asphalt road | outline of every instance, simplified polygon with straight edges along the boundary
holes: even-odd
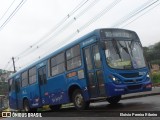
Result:
[[[48,111],[43,113],[42,116],[55,117],[62,117],[66,119],[68,117],[85,117],[89,116],[90,117],[86,118],[88,120],[92,118],[92,117],[96,118],[97,117],[101,117],[101,119],[106,117],[116,116],[120,114],[121,113],[127,113],[129,112],[137,114],[142,112],[151,113],[156,113],[158,110],[160,115],[160,95],[156,95],[154,96],[150,96],[138,98],[122,100],[116,105],[110,105],[109,103],[105,102],[92,103],[90,106],[91,107],[87,110],[81,111],[74,110],[76,109],[74,107],[61,109],[61,110],[57,112],[53,111]],[[147,119],[153,120],[151,119],[156,120],[160,119],[160,117],[154,117],[152,118],[148,117],[144,119],[146,120]],[[143,120],[144,117],[137,117],[134,119],[141,119]],[[116,120],[121,120],[121,118],[123,118],[124,120],[124,116],[119,118],[116,118]],[[12,118],[5,118],[5,120],[9,119],[10,120]],[[129,118],[127,117],[125,117],[125,118]],[[44,119],[47,120],[47,119],[48,118]]]

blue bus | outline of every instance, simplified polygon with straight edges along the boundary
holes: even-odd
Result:
[[[87,109],[92,101],[105,100],[111,104],[115,104],[119,102],[122,95],[132,93],[148,91],[152,91],[152,85],[151,80],[149,76],[149,70],[146,64],[141,43],[137,34],[133,31],[123,29],[107,28],[109,29],[102,28],[104,29],[97,29],[80,38],[56,51],[55,51],[46,57],[34,63],[12,75],[9,79],[9,102],[10,108],[20,110],[31,111],[35,111],[39,108],[45,105],[49,105],[52,110],[59,110],[63,104],[74,103],[75,108],[79,110]]]

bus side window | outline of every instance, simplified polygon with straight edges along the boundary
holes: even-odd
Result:
[[[28,85],[28,71],[26,71],[22,73],[22,87],[24,87]]]
[[[34,68],[29,69],[29,84],[34,84],[36,81],[36,67],[32,67]]]
[[[80,67],[82,63],[81,58],[80,50],[80,46],[78,45],[75,46],[71,48],[66,51],[66,57],[67,63],[66,61],[67,65],[65,66],[67,66],[67,70],[70,70]]]
[[[61,53],[51,58],[51,76],[53,76],[63,73],[65,70],[64,57],[64,52]]]
[[[98,45],[94,45],[96,46],[93,46],[93,53],[95,66],[96,68],[100,68],[101,66],[101,61],[100,54],[99,50]]]

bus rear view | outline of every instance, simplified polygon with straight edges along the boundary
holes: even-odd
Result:
[[[119,101],[121,96],[121,95],[131,93],[146,91],[151,91],[152,87],[151,81],[149,75],[149,71],[146,65],[145,59],[143,53],[143,49],[140,41],[139,38],[135,32],[127,30],[117,29],[102,29],[100,32],[101,40],[100,40],[103,51],[102,53],[105,57],[104,60],[106,64],[104,64],[104,75],[106,79],[106,83],[107,95],[112,97],[107,98],[110,103],[115,103]]]

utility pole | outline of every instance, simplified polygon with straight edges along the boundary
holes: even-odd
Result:
[[[12,57],[13,64],[14,70],[14,74],[16,72],[15,65],[14,57]]]

